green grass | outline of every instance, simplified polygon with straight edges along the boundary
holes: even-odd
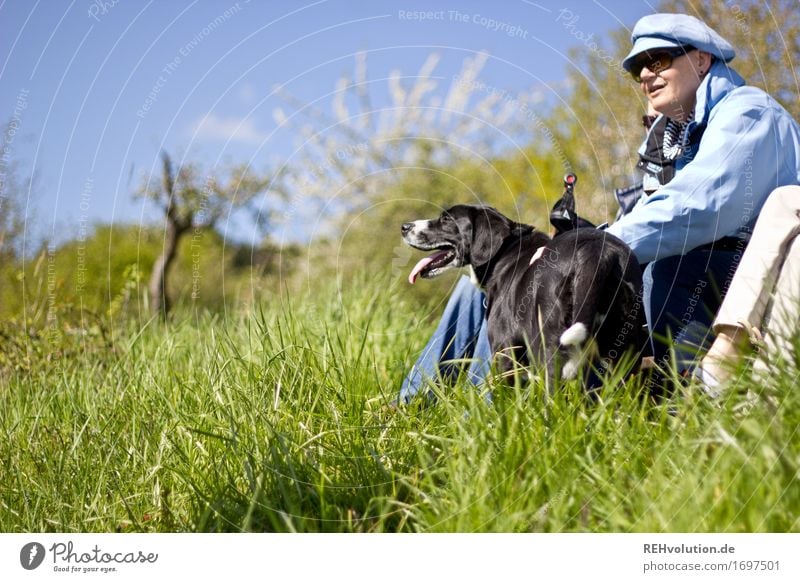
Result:
[[[800,394],[795,373],[777,369],[765,380],[754,382],[747,370],[726,397],[713,402],[690,385],[665,402],[639,397],[636,383],[605,389],[599,402],[589,403],[573,382],[547,398],[538,379],[523,389],[492,382],[493,404],[464,384],[439,393],[437,405],[391,410],[386,407],[435,322],[422,319],[403,295],[373,283],[365,289],[289,303],[285,298],[237,317],[181,317],[168,326],[116,329],[109,343],[83,336],[56,357],[28,344],[24,366],[5,365],[0,381],[0,531],[408,531],[461,532],[666,531],[737,532],[798,531],[800,510]]]

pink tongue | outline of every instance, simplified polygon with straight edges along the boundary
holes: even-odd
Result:
[[[444,251],[428,257],[424,258],[417,263],[409,274],[408,279],[409,283],[413,285],[419,276],[422,270],[428,265],[438,259],[447,254],[448,251]]]

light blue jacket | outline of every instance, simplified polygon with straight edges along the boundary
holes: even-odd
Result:
[[[641,264],[686,252],[727,236],[748,237],[768,194],[778,186],[800,184],[800,126],[778,103],[762,90],[744,84],[744,80],[724,62],[716,60],[698,89],[694,119],[687,125],[689,144],[683,156],[677,160],[675,177],[650,195],[643,196],[629,214],[620,218],[606,230],[630,245]]]

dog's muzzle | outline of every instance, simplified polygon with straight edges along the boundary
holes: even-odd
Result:
[[[457,255],[454,244],[430,240],[426,233],[431,221],[427,220],[421,220],[401,225],[401,231],[404,241],[410,246],[419,250],[437,250],[438,252],[422,259],[414,266],[408,277],[409,284],[414,284],[419,277],[426,278],[435,277],[451,266]]]

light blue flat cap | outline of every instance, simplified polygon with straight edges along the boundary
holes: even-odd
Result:
[[[734,58],[735,52],[730,43],[702,21],[692,16],[683,14],[658,13],[646,16],[640,19],[634,27],[631,38],[633,43],[633,48],[623,61],[622,66],[628,72],[634,57],[643,52],[661,48],[672,48],[686,45],[690,45],[701,51],[709,53],[727,63]]]

